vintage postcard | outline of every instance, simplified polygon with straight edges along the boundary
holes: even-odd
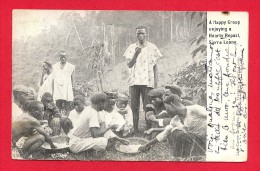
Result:
[[[247,161],[248,75],[248,13],[244,12],[168,11],[125,11],[55,10],[13,10],[12,19],[12,122],[12,158],[20,160],[66,160],[129,161],[203,161],[242,162]]]

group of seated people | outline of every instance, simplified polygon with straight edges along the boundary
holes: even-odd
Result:
[[[90,105],[86,105],[86,99],[81,95],[75,96],[73,102],[73,108],[68,116],[61,115],[59,110],[54,103],[52,95],[47,92],[42,95],[41,101],[37,101],[35,97],[28,87],[21,85],[13,87],[12,122],[12,147],[19,150],[20,155],[24,158],[28,158],[35,152],[46,142],[50,144],[51,148],[57,148],[52,141],[51,136],[65,134],[69,137],[68,145],[71,152],[77,153],[91,149],[98,151],[106,149],[108,141],[119,141],[124,144],[128,144],[129,142],[126,137],[133,134],[133,118],[131,109],[128,104],[129,100],[127,95],[119,93],[115,96],[108,93],[98,92],[93,94],[90,99]],[[144,151],[150,148],[150,146],[158,142],[161,142],[167,139],[174,152],[173,156],[177,157],[200,156],[205,155],[206,141],[206,109],[189,101],[180,98],[180,94],[181,90],[169,87],[166,90],[154,89],[149,92],[150,104],[146,105],[145,118],[147,121],[147,129],[144,133],[150,136],[150,141],[139,148],[140,151]]]
[[[74,109],[70,112],[69,116],[61,115],[60,112],[54,102],[51,94],[47,92],[42,95],[41,101],[37,101],[29,90],[27,86],[19,85],[13,88],[12,121],[12,147],[18,149],[21,157],[26,158],[30,157],[35,152],[46,142],[50,144],[51,148],[57,148],[52,141],[51,136],[62,135],[67,135],[69,139],[69,149],[74,153],[78,153],[89,149],[102,150],[106,148],[109,139],[119,141],[124,144],[128,144],[129,142],[125,137],[132,133],[133,121],[132,116],[132,112],[128,104],[128,97],[123,94],[119,94],[115,97],[112,97],[104,93],[96,93],[91,96],[90,100],[91,104],[86,107],[86,99],[81,95],[74,96],[73,105]]]
[[[148,127],[149,129],[144,133],[151,135],[151,140],[147,143],[139,148],[140,152],[150,148],[149,147],[153,144],[167,140],[171,147],[173,151],[173,157],[180,157],[204,156],[206,147],[206,126],[207,128],[206,108],[202,106],[194,104],[191,101],[180,98],[180,92],[179,88],[174,87],[170,87],[165,91],[158,89],[151,90],[148,94],[150,98],[151,104],[147,105],[146,118],[149,124]]]

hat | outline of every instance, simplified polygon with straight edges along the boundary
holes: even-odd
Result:
[[[181,100],[179,96],[175,94],[172,94],[170,95],[164,99],[164,103],[170,104],[171,103],[175,104],[176,105],[180,105],[181,104]]]
[[[169,89],[173,94],[177,94],[180,98],[181,97],[182,91],[180,87],[176,85],[167,85],[166,84],[165,89]]]
[[[21,92],[29,94],[30,92],[28,88],[29,87],[27,87],[23,85],[16,85],[13,87],[13,91]]]
[[[164,90],[160,89],[152,89],[148,94],[148,96],[153,97],[161,97],[162,98],[164,94]]]
[[[104,91],[104,92],[108,97],[110,99],[115,99],[117,95],[117,92],[111,91]]]
[[[118,93],[117,98],[118,99],[125,101],[129,101],[129,97],[126,95],[122,93]]]

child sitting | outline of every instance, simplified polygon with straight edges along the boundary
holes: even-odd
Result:
[[[105,115],[105,119],[106,125],[118,125],[118,127],[113,131],[119,132],[125,124],[125,120],[124,119],[119,113],[114,111],[116,100],[113,98],[109,98],[107,102],[107,104],[105,108],[105,110],[108,114]]]
[[[119,93],[117,97],[116,102],[114,109],[115,114],[116,113],[118,113],[122,116],[123,116],[125,123],[121,129],[122,130],[122,134],[124,137],[132,133],[133,131],[133,116],[132,111],[129,105],[128,106],[129,101],[127,96],[123,94]]]

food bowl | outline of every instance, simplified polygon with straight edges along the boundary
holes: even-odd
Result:
[[[57,153],[58,152],[65,152],[69,150],[69,138],[66,136],[55,136],[51,137],[51,138],[54,144],[57,148],[53,149],[50,147],[49,143],[45,142],[42,146],[43,149],[47,152]]]
[[[115,149],[118,151],[122,153],[131,154],[136,154],[141,152],[138,149],[140,146],[145,144],[149,141],[147,139],[136,137],[130,137],[132,138],[127,138],[128,141],[129,139],[129,145],[125,145],[119,142],[117,144],[116,142]]]

